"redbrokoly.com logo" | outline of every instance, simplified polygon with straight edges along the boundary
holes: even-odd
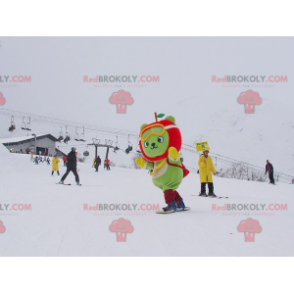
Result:
[[[5,226],[4,226],[2,221],[0,221],[0,233],[4,233],[6,230]]]
[[[84,74],[83,78],[83,82],[90,83],[151,83],[160,82],[160,80],[159,76],[143,75],[139,77],[136,75],[137,76],[129,75],[122,75],[124,76],[118,75],[110,75],[112,76],[104,75],[97,75],[94,77],[90,77]]]
[[[109,99],[110,104],[114,104],[116,105],[116,109],[118,114],[124,114],[126,113],[127,105],[132,105],[134,102],[134,100],[129,92],[125,92],[124,90],[119,90],[121,91],[115,92],[113,93]]]
[[[212,76],[212,82],[221,83],[267,83],[267,82],[271,83],[288,82],[287,77],[288,76],[276,75],[271,75],[267,78],[266,74],[265,76],[259,75],[232,75],[226,75],[222,77]]]
[[[241,93],[237,99],[237,102],[240,104],[244,104],[245,112],[247,114],[253,114],[255,111],[255,105],[259,105],[262,103],[262,99],[260,97],[259,93],[255,92],[251,90],[247,90],[249,91],[243,92]]]
[[[6,102],[6,100],[1,92],[0,93],[0,105],[4,105]]]
[[[19,84],[27,83],[31,83],[32,81],[32,80],[31,76],[21,75],[12,75],[14,76],[6,75],[0,75],[0,87],[7,87],[11,88],[18,87]]]
[[[245,238],[245,242],[254,242],[255,240],[255,233],[260,233],[262,230],[262,228],[257,220],[253,220],[252,218],[248,218],[247,220],[242,220],[238,226],[237,228],[238,232],[244,233]]]
[[[116,234],[116,236],[117,242],[126,242],[127,235],[128,233],[132,233],[134,231],[134,227],[132,226],[130,221],[122,218],[113,221],[109,228],[110,232],[115,232]]]

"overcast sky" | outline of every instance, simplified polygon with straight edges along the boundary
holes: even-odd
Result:
[[[175,116],[178,124],[181,128],[185,142],[190,143],[206,128],[216,128],[220,123],[212,118],[218,116],[221,121],[237,116],[241,120],[250,118],[244,112],[244,106],[237,103],[237,99],[241,93],[250,89],[259,93],[264,104],[255,107],[255,123],[274,120],[281,125],[285,119],[284,109],[288,111],[293,110],[293,78],[294,64],[293,55],[294,43],[293,38],[260,38],[164,37],[107,37],[78,37],[74,38],[52,37],[32,38],[0,37],[0,90],[7,102],[0,108],[28,112],[44,116],[60,118],[135,131],[139,131],[141,124],[153,122],[155,111]],[[129,92],[134,102],[126,107],[126,113],[117,114],[117,106],[109,103],[109,97],[120,90]],[[0,132],[1,138],[9,135],[7,131],[10,118],[0,115],[1,128]],[[223,80],[225,76],[250,79],[254,82],[228,82]],[[51,131],[53,127],[38,128],[38,132]],[[259,111],[266,103],[272,111]],[[57,124],[54,128],[54,135],[58,135],[59,127]],[[70,130],[72,136],[76,130]],[[96,134],[88,134],[91,138]],[[277,140],[284,139],[277,136]],[[212,81],[214,75],[216,82]],[[21,123],[18,118],[17,125]]]

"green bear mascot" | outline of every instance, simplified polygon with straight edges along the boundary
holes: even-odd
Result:
[[[182,182],[183,177],[187,175],[189,172],[184,166],[181,161],[179,152],[182,144],[182,139],[180,131],[175,123],[175,118],[171,116],[167,116],[164,120],[157,121],[157,114],[156,116],[156,122],[149,124],[144,124],[141,126],[140,139],[139,144],[143,157],[136,158],[136,162],[137,166],[143,169],[151,170],[152,179],[155,186],[161,189],[164,193],[165,200],[167,207],[163,208],[163,212],[173,212],[186,209],[182,198],[176,190]]]

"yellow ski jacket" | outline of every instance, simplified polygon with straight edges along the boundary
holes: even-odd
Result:
[[[59,169],[58,165],[60,161],[59,160],[56,156],[56,159],[55,156],[52,160],[52,171],[59,171]]]
[[[209,155],[206,159],[203,155],[201,155],[198,162],[199,168],[200,181],[201,183],[208,182],[213,182],[213,180],[211,172],[214,174],[216,174],[215,168],[214,167],[213,162],[210,156]]]

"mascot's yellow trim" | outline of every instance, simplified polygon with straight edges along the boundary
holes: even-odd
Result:
[[[163,167],[164,164],[166,163],[167,159],[163,159],[161,163],[154,167],[157,171],[158,170]]]
[[[152,124],[154,125],[144,127],[140,133],[140,137],[142,141],[146,141],[150,136],[154,134],[154,135],[158,135],[159,136],[163,135],[166,131],[165,127],[161,124],[157,123],[159,124]],[[148,134],[146,138],[143,138],[142,136],[144,132],[148,129],[152,128],[156,128],[154,127],[159,127],[163,128],[163,131],[160,133],[152,132],[149,134]]]
[[[151,171],[150,176],[152,176],[154,172],[154,170],[158,170],[163,167],[167,160],[168,159],[163,159],[156,167],[154,163],[154,168],[152,172]]]

